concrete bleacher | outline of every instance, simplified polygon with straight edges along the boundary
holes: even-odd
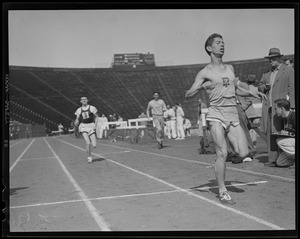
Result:
[[[19,88],[12,84],[11,85],[12,93],[15,97],[10,102],[12,106],[11,108],[11,112],[16,115],[20,118],[26,119],[26,121],[38,124],[42,124],[46,123],[49,127],[49,125],[55,128],[58,123],[57,121],[69,123],[72,119],[72,118],[52,107],[43,102],[34,96],[28,93],[24,90]],[[51,114],[48,113],[51,112]]]
[[[51,120],[56,119],[56,123],[62,122],[65,126],[70,124],[70,119],[74,119],[74,112],[80,105],[80,96],[87,96],[89,99],[89,103],[97,108],[100,115],[104,113],[106,115],[115,114],[120,115],[125,119],[130,119],[135,118],[143,112],[145,112],[148,102],[152,99],[153,90],[159,91],[162,99],[169,104],[181,103],[183,109],[187,118],[191,120],[192,125],[196,124],[198,117],[198,99],[204,96],[200,93],[186,101],[184,97],[185,91],[190,88],[194,81],[197,74],[208,63],[202,64],[174,66],[154,67],[150,69],[135,69],[131,68],[127,69],[100,68],[88,69],[36,67],[32,67],[10,66],[10,83],[23,90],[43,103],[58,111],[48,110],[48,106],[40,107],[37,104],[30,106],[34,99],[21,93],[13,87],[11,89],[10,98],[19,104],[26,103],[26,107]],[[268,60],[261,58],[260,59],[226,62],[233,65],[235,72],[243,82],[249,74],[256,74],[258,82],[269,66]],[[43,114],[43,108],[47,110]]]

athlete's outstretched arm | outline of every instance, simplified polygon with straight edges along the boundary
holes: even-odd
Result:
[[[203,83],[206,81],[205,77],[205,73],[206,73],[205,69],[204,69],[200,71],[197,75],[193,84],[190,89],[186,91],[185,96],[186,99],[191,97],[195,95],[202,87]]]
[[[237,84],[236,93],[237,95],[246,97],[248,96],[252,96],[257,98],[260,99],[260,97],[265,98],[266,98],[265,94],[262,93],[258,91],[252,91],[248,85],[248,84],[244,82],[238,81]]]
[[[245,97],[253,96],[254,97],[260,99],[260,97],[267,99],[266,98],[265,94],[262,93],[257,91],[252,91],[247,83],[243,82],[238,79],[240,78],[236,76],[234,80],[235,86],[236,92],[235,90],[236,95],[242,96]],[[228,65],[233,72],[234,74],[234,69],[232,65]]]

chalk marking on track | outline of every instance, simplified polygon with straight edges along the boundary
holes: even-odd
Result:
[[[21,140],[12,145],[10,145],[10,149],[11,148],[16,145],[24,141],[24,139]]]
[[[53,158],[52,159],[57,157],[41,157],[39,158],[23,158],[19,160],[21,161],[25,161],[36,160],[49,159]]]
[[[207,168],[210,168],[214,166],[210,163],[201,162],[193,160],[181,158],[178,157],[161,154],[158,154],[150,152],[133,149],[129,148],[123,147],[107,144],[99,143],[99,145],[103,145],[107,146],[114,147],[122,149],[125,149],[142,153],[150,154],[151,155],[163,157],[176,159],[178,160],[185,161],[191,163],[195,163],[208,166]],[[274,175],[262,173],[246,170],[236,168],[228,167],[226,166],[227,171],[228,170],[240,172],[252,175],[258,176],[262,176],[274,179],[276,179],[287,182],[295,182],[295,179],[288,178]]]
[[[248,219],[250,219],[276,230],[280,230],[285,229],[259,218],[230,207],[224,205],[220,203],[218,203],[205,197],[196,194],[185,189],[179,187],[175,185],[162,180],[150,175],[142,172],[130,167],[115,161],[108,158],[105,159],[110,162],[118,165],[132,171],[162,183],[178,190],[181,190],[186,193],[192,196],[194,196],[207,202],[230,211],[237,214],[245,217]],[[83,151],[85,151],[86,150],[77,146],[62,140],[58,139],[56,139],[66,144],[70,145]],[[95,155],[99,157],[103,157],[100,155],[95,153],[91,154]]]
[[[96,222],[101,229],[101,230],[106,231],[110,231],[109,225],[108,225],[100,215],[97,210],[93,205],[91,202],[80,187],[72,176],[67,169],[58,156],[50,145],[45,138],[43,138],[52,152],[53,154],[56,158],[61,166],[63,170],[66,174],[68,178],[78,193],[80,197],[86,205]]]
[[[94,198],[89,198],[90,201],[94,201],[111,199],[115,199],[133,197],[145,196],[156,195],[173,193],[180,192],[184,192],[185,190],[189,191],[198,190],[205,190],[213,188],[217,188],[217,186],[212,186],[214,187],[206,187],[191,189],[183,189],[173,190],[154,192],[145,193],[133,194],[121,195],[113,196],[109,196]],[[78,199],[80,200],[72,200],[53,202],[47,203],[43,203],[27,205],[15,206],[11,206],[10,209],[13,209],[31,207],[44,206],[62,204],[70,203],[83,202],[83,200]],[[242,183],[238,184],[226,185],[228,187],[244,186],[249,185],[267,183],[267,181],[255,181],[257,182]]]
[[[10,173],[16,165],[20,160],[22,157],[26,152],[35,140],[34,138],[30,143],[25,149],[22,153],[16,160],[10,168]]]

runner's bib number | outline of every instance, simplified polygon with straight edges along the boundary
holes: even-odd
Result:
[[[89,117],[89,112],[82,112],[82,118],[84,119],[88,119]]]

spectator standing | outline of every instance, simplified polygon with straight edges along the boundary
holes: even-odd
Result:
[[[11,134],[10,132],[11,138],[12,139],[14,139],[12,140],[16,139],[16,133],[15,126],[12,126],[11,129]]]
[[[112,114],[114,115],[109,115],[109,120],[108,118],[109,122],[116,122],[117,121],[116,116],[116,114]],[[116,128],[116,124],[110,124],[109,127],[109,129],[115,129]]]
[[[60,122],[58,126],[59,135],[61,135],[63,132],[64,127],[63,126]]]
[[[123,118],[119,115],[117,119],[118,122],[123,122]],[[118,127],[122,126],[120,125],[122,124],[117,124]]]
[[[265,133],[267,138],[268,156],[268,161],[264,166],[273,166],[276,164],[276,160],[278,156],[278,147],[271,147],[271,145],[276,145],[276,138],[271,135],[275,132],[280,128],[282,123],[282,119],[276,115],[275,109],[275,105],[274,101],[278,99],[283,98],[287,99],[290,103],[290,107],[295,110],[294,85],[294,71],[293,67],[289,67],[282,62],[282,55],[279,48],[271,48],[269,51],[269,55],[265,57],[269,60],[270,64],[270,70],[263,74],[261,79],[258,85],[258,90],[266,94],[267,98],[263,100],[262,109],[262,116],[260,124],[260,130]]]
[[[147,118],[147,116],[143,111],[138,117],[138,118],[143,119],[143,118]],[[147,126],[147,122],[145,121],[141,121],[143,122],[139,122],[140,127],[141,126],[145,126],[146,127]],[[140,135],[140,136],[138,137],[143,138],[145,133],[143,128],[142,130],[141,128]]]
[[[192,126],[190,120],[188,118],[184,117],[184,122],[183,122],[185,134],[187,136],[191,136],[190,130]]]
[[[10,141],[11,140],[15,139],[14,138],[13,133],[13,129],[10,125],[9,130]]]
[[[197,120],[199,133],[200,138],[203,137],[203,125],[206,125],[206,122],[203,122],[203,118],[206,121],[205,117],[202,118],[202,109],[207,108],[207,106],[200,98],[198,101],[198,122]]]
[[[106,129],[108,129],[108,120],[106,116],[104,115],[106,114],[102,114],[102,116],[98,118],[98,122],[96,130],[96,134],[98,139],[102,139],[104,135],[105,138],[107,134]]]
[[[166,104],[167,109],[168,110],[164,111],[164,135],[167,135],[168,137],[169,133],[169,128],[171,128],[167,126],[169,126],[169,120],[170,120],[167,114],[167,112],[170,107],[169,103],[167,106]]]
[[[25,129],[25,134],[28,139],[30,136],[30,130],[28,126],[28,124]]]
[[[16,129],[16,137],[17,139],[20,138],[21,130],[19,126],[17,124]]]
[[[168,134],[167,135],[169,139],[173,138],[174,140],[177,136],[176,123],[176,114],[175,112],[176,108],[175,106],[171,107],[170,105],[167,105],[166,117],[168,118],[167,125],[168,130]]]
[[[185,139],[185,136],[183,122],[184,112],[180,104],[178,103],[174,104],[176,105],[176,118],[177,126],[176,124],[177,128],[177,138],[175,139],[180,140]]]

